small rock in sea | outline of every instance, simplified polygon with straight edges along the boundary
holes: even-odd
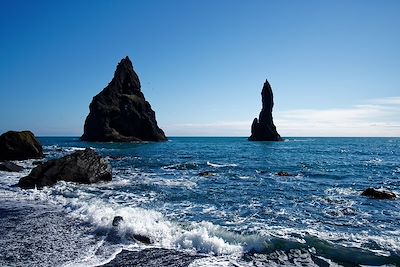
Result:
[[[207,177],[214,176],[215,174],[211,172],[207,171],[202,172],[198,173],[198,176]]]
[[[116,227],[119,226],[122,221],[124,221],[123,217],[121,216],[115,216],[112,222],[112,226]]]
[[[61,158],[47,161],[35,167],[28,176],[24,177],[19,180],[18,186],[24,189],[31,189],[36,188],[40,189],[45,186],[51,186],[62,180],[65,181],[86,184],[96,183],[102,181],[111,181],[112,177],[111,167],[107,160],[106,160],[99,155],[93,150],[88,148],[87,149],[75,152]]]
[[[289,173],[284,171],[281,171],[275,174],[278,176],[280,176],[284,177],[289,176],[294,176]]]
[[[0,171],[15,172],[19,172],[23,170],[24,169],[23,167],[11,162],[7,161],[6,162],[0,163]]]
[[[36,165],[35,166],[43,163],[42,162],[41,160],[36,160],[38,161],[34,161],[33,160],[32,165]]]
[[[43,152],[42,147],[31,131],[23,131],[19,132],[15,131],[9,131],[0,135],[0,160],[23,160],[35,158],[43,158]]]
[[[382,191],[376,190],[372,188],[367,188],[361,195],[376,199],[395,199],[396,197],[396,196],[393,192],[387,191]]]
[[[137,234],[133,234],[133,238],[138,241],[145,244],[152,244],[152,243],[149,237],[142,235]]]

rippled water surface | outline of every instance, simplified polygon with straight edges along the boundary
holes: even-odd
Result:
[[[400,200],[372,200],[359,195],[368,187],[389,190],[400,196],[400,138],[289,138],[284,142],[249,142],[244,138],[187,138],[179,137],[163,143],[125,144],[83,143],[77,138],[41,138],[48,159],[59,157],[85,147],[92,147],[109,160],[113,168],[113,182],[94,185],[79,185],[60,182],[55,187],[42,190],[21,190],[11,186],[32,168],[32,161],[18,162],[27,168],[23,174],[0,173],[0,196],[3,206],[0,212],[3,222],[10,225],[0,239],[0,265],[25,265],[22,263],[54,265],[55,245],[63,239],[64,228],[72,229],[74,242],[73,253],[70,246],[57,250],[60,257],[59,265],[82,266],[103,264],[109,261],[123,248],[139,251],[149,247],[167,248],[207,256],[193,261],[190,266],[260,266],[301,265],[332,266],[377,265],[400,265]],[[38,224],[43,225],[43,205],[51,224],[65,225],[51,233],[52,237],[41,251],[34,251],[29,255],[20,247],[35,241],[24,241],[24,231],[28,232]],[[152,239],[153,245],[144,245],[131,238],[134,234],[144,235]],[[111,222],[116,215],[125,218],[119,227],[112,227]],[[21,227],[13,227],[11,221],[24,216]],[[19,242],[9,242],[16,235],[21,236]],[[278,176],[277,172],[287,172],[290,176]],[[10,249],[22,252],[10,253]],[[45,234],[37,233],[39,239]],[[33,240],[36,234],[29,233]],[[22,227],[28,224],[33,227]]]

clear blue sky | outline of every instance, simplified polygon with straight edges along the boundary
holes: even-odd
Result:
[[[126,55],[130,57],[141,80],[142,90],[156,112],[158,122],[168,135],[203,135],[246,136],[250,134],[250,125],[261,109],[261,89],[266,77],[271,82],[275,98],[274,116],[279,133],[284,136],[400,136],[400,1],[232,1],[197,1],[32,1],[4,0],[0,3],[0,131],[29,129],[38,135],[81,135],[90,100],[107,85],[119,60]]]

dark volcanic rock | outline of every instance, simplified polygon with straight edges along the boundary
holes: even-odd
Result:
[[[112,226],[116,227],[120,225],[122,221],[124,221],[123,217],[121,216],[116,216],[113,218],[112,225]]]
[[[24,169],[23,167],[11,162],[5,161],[7,162],[1,163],[0,164],[0,171],[15,172],[19,172],[23,170]]]
[[[251,136],[247,139],[250,141],[281,141],[283,140],[280,135],[279,135],[273,122],[272,113],[273,106],[274,104],[273,99],[273,95],[271,87],[268,81],[266,79],[261,93],[262,97],[262,109],[259,115],[259,119],[255,118],[253,121],[251,128]]]
[[[35,166],[40,164],[43,162],[40,160],[35,160],[37,161],[33,161],[32,164],[32,165],[36,165]]]
[[[215,174],[211,172],[207,171],[202,172],[198,173],[198,176],[207,177],[214,176]]]
[[[293,176],[289,173],[284,171],[281,171],[275,174],[278,176],[283,176],[281,177],[289,176]]]
[[[396,197],[396,196],[393,192],[385,191],[379,191],[372,188],[368,188],[360,195],[370,197],[370,198],[381,199],[395,199]]]
[[[143,235],[137,234],[133,234],[132,236],[135,240],[145,244],[152,244],[151,239],[148,237]]]
[[[21,178],[18,184],[19,187],[26,189],[36,188],[41,188],[45,186],[52,186],[57,182],[62,180],[64,181],[88,184],[104,181],[110,181],[112,178],[111,167],[108,162],[93,150],[88,148],[82,151],[78,151],[58,159],[50,160],[35,167],[28,176]]]
[[[186,267],[190,265],[194,260],[205,257],[200,255],[195,255],[184,252],[160,248],[149,248],[138,251],[132,251],[124,250],[120,253],[116,255],[115,259],[106,264],[100,266],[105,266],[109,267],[113,266],[124,267],[132,266],[139,267],[162,267],[166,266],[171,267]]]
[[[23,131],[19,132],[15,131],[8,131],[0,136],[0,160],[24,160],[34,158],[43,158],[42,146],[35,137],[32,132],[28,131]]]
[[[93,99],[90,105],[90,112],[86,119],[84,127],[84,133],[81,138],[83,141],[92,141],[107,142],[111,141],[120,142],[147,141],[166,141],[165,133],[158,127],[154,112],[141,91],[141,86],[138,76],[133,69],[130,59],[127,57],[120,61],[114,74],[112,81],[97,95]]]

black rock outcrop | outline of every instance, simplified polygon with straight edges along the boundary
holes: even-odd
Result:
[[[6,161],[4,163],[0,163],[0,171],[15,172],[19,172],[23,170],[24,169],[23,167],[16,164],[12,162]]]
[[[28,131],[23,131],[19,132],[15,131],[9,131],[0,135],[0,160],[23,160],[35,158],[42,158],[43,156],[42,146],[35,137],[32,132]]]
[[[367,188],[367,189],[363,191],[361,195],[376,199],[395,199],[396,197],[396,196],[393,192],[387,191],[382,191],[376,190],[373,188]]]
[[[60,181],[64,181],[88,184],[104,181],[111,181],[112,178],[111,167],[108,162],[93,150],[87,148],[87,149],[75,152],[71,154],[58,159],[50,160],[35,167],[28,176],[24,177],[19,180],[18,186],[24,189],[31,189],[36,187],[39,189],[45,186],[51,186]]]
[[[271,87],[268,81],[266,79],[261,93],[262,97],[262,109],[259,115],[259,119],[255,118],[253,121],[251,128],[251,136],[247,139],[250,141],[283,141],[280,135],[279,135],[273,122],[272,113],[273,106],[274,104],[273,99],[273,95]]]
[[[108,142],[112,141],[117,142],[152,141],[166,141],[165,133],[158,127],[154,112],[141,91],[141,85],[138,76],[133,69],[130,59],[127,57],[120,61],[117,67],[112,80],[99,94],[94,97],[90,105],[90,112],[86,119],[84,127],[84,133],[81,138],[83,141],[91,141]]]

